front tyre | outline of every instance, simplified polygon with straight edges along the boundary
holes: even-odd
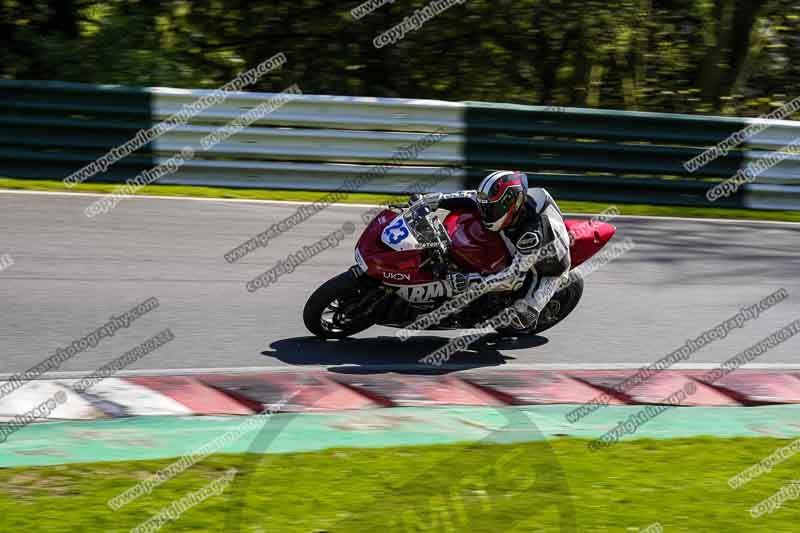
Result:
[[[364,314],[365,308],[363,304],[367,290],[361,280],[364,278],[357,278],[352,272],[347,271],[327,281],[313,292],[306,303],[303,313],[304,324],[309,331],[316,336],[325,339],[341,339],[358,333],[372,326],[374,322],[370,316]]]

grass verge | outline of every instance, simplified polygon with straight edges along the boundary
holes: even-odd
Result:
[[[796,474],[797,461],[791,459],[735,491],[728,486],[727,480],[789,442],[771,438],[741,439],[695,438],[622,442],[602,451],[590,451],[583,440],[567,439],[508,445],[473,444],[373,449],[336,449],[310,453],[275,455],[219,455],[211,457],[115,512],[107,506],[107,501],[173,461],[168,460],[7,469],[0,471],[0,521],[3,531],[71,532],[78,531],[127,532],[176,500],[222,476],[227,469],[236,468],[240,472],[223,494],[211,497],[164,526],[162,531],[285,533],[430,531],[509,532],[554,531],[637,532],[657,522],[667,532],[795,532],[800,522],[800,501],[789,501],[773,513],[754,520],[748,509],[776,492]],[[559,520],[573,512],[577,530],[560,529]],[[226,522],[237,509],[241,509],[240,527]]]
[[[139,195],[178,196],[212,198],[223,198],[312,202],[328,193],[316,191],[250,189],[168,185],[150,185],[139,191]],[[676,206],[661,206],[641,204],[627,204],[619,203],[618,207],[623,215],[667,216],[701,218],[723,218],[747,220],[766,220],[800,222],[800,211],[776,211]],[[0,178],[0,189],[33,190],[46,191],[111,193],[118,185],[101,183],[84,183],[68,189],[61,181],[32,180]],[[408,195],[390,195],[354,192],[347,195],[336,203],[382,204],[389,202],[405,202]],[[557,202],[564,212],[596,214],[610,206],[606,203],[563,200]]]

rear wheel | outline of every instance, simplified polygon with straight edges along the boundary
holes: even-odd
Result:
[[[540,333],[554,326],[566,318],[576,307],[582,295],[584,285],[583,279],[578,273],[574,271],[570,273],[568,285],[556,293],[542,312],[536,327],[533,333]]]
[[[306,327],[315,336],[326,339],[337,339],[351,336],[368,328],[374,324],[374,320],[367,314],[369,306],[365,306],[364,302],[368,288],[364,286],[361,280],[348,271],[329,280],[314,291],[306,303],[303,313],[303,319]]]
[[[584,283],[582,277],[575,271],[570,272],[568,285],[556,292],[540,315],[536,328],[532,331],[522,331],[509,328],[503,328],[497,331],[502,335],[509,335],[513,336],[537,334],[549,329],[564,320],[576,307],[582,295]]]

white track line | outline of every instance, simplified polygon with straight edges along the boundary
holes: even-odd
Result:
[[[499,367],[474,367],[467,365],[444,365],[440,367],[432,367],[426,364],[408,365],[334,365],[338,368],[347,367],[369,369],[429,369],[433,372],[463,368],[467,371],[478,373],[490,371],[539,370],[567,371],[590,370],[633,370],[648,366],[651,362],[643,363],[593,363],[582,364],[578,363],[556,364],[510,364]],[[230,374],[276,372],[306,372],[327,370],[331,365],[317,365],[287,366],[230,367],[206,368],[185,368],[130,370],[117,372],[114,377],[173,376],[207,374]],[[800,371],[800,363],[768,363],[744,365],[744,370]],[[90,370],[83,371],[64,371],[48,372],[35,379],[74,379],[84,377]],[[706,363],[685,363],[672,366],[668,370],[707,370],[718,368],[720,364]],[[0,380],[6,380],[15,375],[14,373],[1,373]]]
[[[663,220],[734,224],[750,224],[796,226],[800,226],[800,222],[758,220],[708,218],[636,215],[618,215],[613,218],[636,220]],[[242,203],[292,206],[293,205],[307,205],[311,202],[280,200],[270,200],[223,198],[212,198],[181,196],[137,195],[125,199],[127,200],[150,199],[184,201],[216,202],[233,203]],[[66,196],[87,197],[99,197],[106,196],[110,193],[74,192],[46,191],[38,191],[7,189],[0,189],[0,194],[20,194]],[[332,203],[331,207],[350,207],[369,208],[376,207],[377,204],[343,203]],[[569,216],[591,216],[591,213],[564,213]],[[318,191],[322,193],[326,191]]]

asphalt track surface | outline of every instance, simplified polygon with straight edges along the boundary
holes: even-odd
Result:
[[[684,367],[716,365],[800,317],[800,225],[646,218],[618,218],[616,239],[632,238],[637,247],[588,276],[580,307],[564,322],[537,338],[482,343],[474,350],[458,354],[440,369],[414,363],[444,343],[453,334],[433,332],[402,344],[390,328],[374,327],[346,342],[324,342],[310,338],[301,321],[302,306],[315,287],[353,264],[353,247],[366,206],[332,206],[231,265],[222,254],[293,212],[299,203],[148,198],[126,199],[111,212],[88,220],[82,210],[99,196],[0,192],[0,254],[9,253],[16,263],[0,272],[0,375],[26,370],[120,313],[151,296],[159,298],[160,307],[134,322],[131,326],[63,364],[55,375],[81,374],[95,370],[169,326],[176,339],[128,367],[128,373],[154,373],[178,369],[187,372],[244,368],[326,370],[343,373],[479,371],[483,368],[613,368],[646,365],[781,287],[789,291],[789,298],[734,332],[695,353]],[[295,251],[342,227],[349,220],[358,228],[336,248],[325,251],[268,287],[250,294],[244,284]],[[800,338],[794,338],[758,358],[758,366],[800,368]]]

